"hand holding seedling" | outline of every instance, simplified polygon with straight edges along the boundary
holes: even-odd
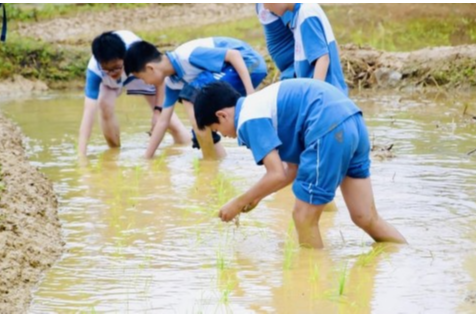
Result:
[[[245,205],[241,211],[243,213],[247,213],[254,209],[259,204],[260,200],[258,199],[256,199],[256,200],[252,202],[247,204],[248,205]]]
[[[219,216],[223,222],[228,222],[232,220],[247,206],[241,202],[238,198],[234,198],[227,203],[220,209],[219,214]]]
[[[151,123],[151,128],[150,130],[146,132],[149,136],[152,136],[152,131],[153,131],[156,124],[160,115],[160,112],[156,111],[155,110],[152,116]]]
[[[232,220],[241,213],[246,213],[252,210],[257,206],[260,201],[261,200],[257,199],[252,202],[245,204],[241,201],[243,200],[238,197],[231,200],[220,209],[219,216],[222,221],[228,222]]]
[[[267,172],[260,181],[253,186],[246,192],[242,195],[231,200],[220,209],[219,216],[223,221],[228,222],[235,218],[240,212],[248,212],[255,208],[260,201],[265,197],[278,190],[290,184],[295,178],[297,170],[297,165],[293,164],[283,164],[277,151],[273,150],[262,160],[267,170]]]

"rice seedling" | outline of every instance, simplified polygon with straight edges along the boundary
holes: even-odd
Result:
[[[198,157],[194,157],[193,162],[192,160],[193,167],[195,174],[198,174],[200,171],[200,161]]]
[[[344,294],[345,284],[346,286],[347,274],[347,262],[346,262],[341,270],[340,270],[338,282],[338,295],[341,296]]]
[[[283,265],[284,269],[288,270],[292,268],[294,260],[294,258],[297,247],[296,243],[293,238],[293,229],[294,227],[293,222],[290,222],[287,229],[286,238],[284,246],[284,261]]]
[[[320,275],[320,271],[319,267],[317,263],[310,263],[310,280],[312,283],[316,283],[319,281]]]
[[[165,164],[165,163],[167,156],[165,152],[163,152],[153,160],[152,167],[154,171],[157,171],[161,169]]]
[[[370,252],[364,253],[358,256],[356,263],[356,265],[360,265],[358,266],[363,267],[367,266],[375,261],[375,259],[383,253],[384,253],[386,247],[383,245],[377,245],[377,246],[373,248]]]
[[[219,248],[216,254],[216,266],[219,271],[221,271],[225,270],[227,266],[225,256],[222,250],[220,249]]]

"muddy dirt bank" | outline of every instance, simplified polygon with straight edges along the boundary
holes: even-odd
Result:
[[[351,86],[364,88],[379,87],[386,88],[411,86],[422,87],[433,86],[437,87],[444,86],[461,87],[476,86],[476,45],[466,45],[450,47],[438,47],[422,49],[412,52],[385,52],[376,50],[369,47],[364,48],[349,44],[341,47],[341,58],[346,78]]]
[[[367,47],[361,47],[351,44],[341,46],[341,61],[344,71],[346,80],[349,86],[354,89],[369,88],[378,88],[385,89],[394,88],[398,89],[405,88],[439,88],[443,87],[452,88],[461,88],[476,87],[476,45],[466,45],[450,47],[440,47],[428,48],[412,52],[386,52]],[[51,88],[60,89],[64,88],[75,89],[82,89],[83,83],[77,80],[70,82],[61,82],[61,85],[50,83],[54,87],[50,87],[43,81],[26,79],[17,75],[10,79],[0,81],[0,94],[5,96],[9,95],[28,94],[43,92]],[[273,64],[269,61],[270,72],[264,84],[268,84],[279,78],[275,74],[275,69]],[[262,54],[267,55],[266,51],[261,50]]]
[[[51,182],[40,172],[28,163],[22,144],[22,135],[19,129],[0,114],[0,273],[0,313],[26,313],[31,299],[31,291],[38,281],[45,270],[51,267],[61,254],[63,246],[57,210],[58,203]]]

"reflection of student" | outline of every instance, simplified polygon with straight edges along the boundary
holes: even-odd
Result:
[[[96,160],[78,170],[80,174],[79,181],[88,191],[82,195],[100,201],[99,208],[105,207],[106,212],[100,216],[113,217],[119,216],[127,218],[129,222],[125,221],[128,225],[132,223],[138,226],[142,220],[144,225],[150,225],[150,216],[137,213],[131,213],[129,209],[133,208],[139,210],[148,210],[159,213],[169,209],[164,207],[174,203],[174,187],[171,178],[171,171],[165,162],[157,160],[147,161],[138,161],[136,167],[127,167],[120,163],[120,153],[119,149],[109,149],[98,156]],[[150,197],[157,196],[157,193],[171,198],[158,205],[155,199],[140,199],[140,197]],[[164,154],[168,157],[173,157],[178,155],[182,152],[176,149],[171,147],[164,150]],[[108,228],[114,230],[114,228]]]
[[[210,198],[217,194],[216,189],[213,189],[217,181],[220,174],[219,168],[219,164],[216,163],[216,161],[200,160],[195,162],[193,167],[194,171],[193,173],[195,178],[192,185],[190,189],[190,198],[194,201],[202,201],[204,197],[208,197],[207,207],[210,203]]]
[[[348,262],[349,258],[337,261],[333,260],[331,254],[325,250],[315,251],[303,249],[296,253],[292,263],[292,270],[283,270],[282,281],[279,286],[272,288],[272,301],[273,312],[278,314],[293,313],[326,313],[367,314],[372,313],[372,302],[375,292],[375,281],[377,277],[379,265],[383,259],[388,259],[388,253],[398,252],[400,246],[375,244],[369,252],[356,257],[354,263]],[[276,271],[282,269],[277,265]]]
[[[340,305],[339,309],[339,313],[350,313],[354,314],[359,313],[372,313],[372,300],[374,296],[375,281],[377,277],[379,265],[384,259],[388,262],[390,255],[400,251],[402,245],[392,245],[375,243],[370,250],[357,256],[356,260],[351,267],[348,263],[342,263],[341,267],[347,265],[347,274],[345,279],[344,292],[346,299],[345,305]]]

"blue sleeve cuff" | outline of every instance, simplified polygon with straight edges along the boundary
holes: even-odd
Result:
[[[180,90],[176,90],[172,89],[167,86],[166,85],[165,91],[165,95],[164,102],[162,106],[164,108],[169,108],[174,106],[177,101],[179,97]]]
[[[86,73],[85,94],[86,97],[95,100],[97,100],[99,95],[100,85],[102,81],[102,78],[92,71],[88,69]]]
[[[311,64],[324,55],[329,53],[327,40],[326,38],[325,31],[322,25],[320,20],[316,17],[310,17],[305,20],[301,25],[301,30],[303,46],[304,51],[307,61]]]

